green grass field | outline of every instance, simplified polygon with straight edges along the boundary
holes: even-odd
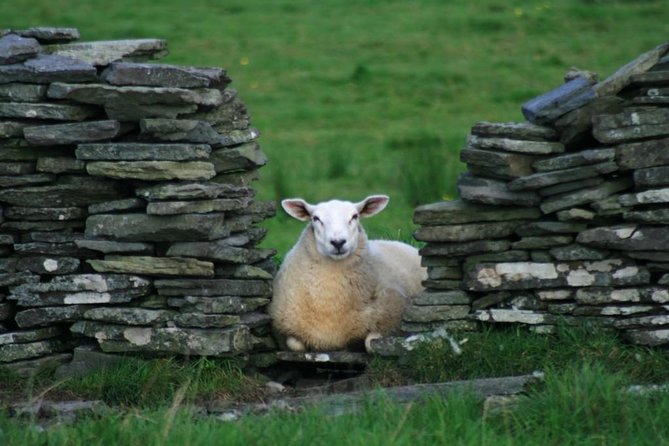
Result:
[[[1,27],[18,28],[40,25],[79,27],[83,40],[117,39],[151,37],[167,39],[171,52],[165,63],[226,67],[262,134],[261,143],[270,160],[257,187],[260,198],[270,200],[299,196],[313,202],[337,197],[356,201],[373,192],[391,195],[390,208],[366,223],[370,236],[408,240],[414,228],[411,221],[415,205],[454,197],[457,174],[464,169],[457,157],[469,128],[478,120],[521,121],[521,103],[560,84],[564,73],[572,66],[595,71],[605,76],[633,58],[669,38],[669,12],[664,1],[536,0],[512,3],[489,0],[330,0],[317,2],[305,0],[117,0],[110,2],[71,0],[16,0],[0,2]],[[264,246],[277,248],[282,255],[294,242],[302,225],[281,216],[266,224],[270,230]]]

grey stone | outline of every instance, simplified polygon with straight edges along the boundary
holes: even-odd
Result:
[[[483,296],[477,299],[472,302],[471,307],[473,311],[485,309],[490,307],[499,305],[511,299],[512,295],[511,293],[506,291],[501,291],[503,292],[490,293]]]
[[[39,281],[39,276],[26,272],[20,272],[16,273],[10,272],[12,273],[0,273],[0,286],[6,287],[9,286],[17,286],[23,284],[31,284],[35,283]]]
[[[220,91],[216,89],[192,89],[149,87],[120,87],[102,84],[81,84],[53,82],[47,90],[47,97],[54,99],[67,99],[87,104],[103,105],[116,104],[121,101],[131,104],[152,105],[160,104],[181,106],[186,105],[201,105],[215,107],[222,105],[223,98]]]
[[[41,157],[37,159],[36,170],[39,172],[60,174],[67,173],[85,173],[85,162],[68,157]]]
[[[460,200],[446,202],[438,202],[430,204],[422,205],[415,209],[413,221],[419,225],[430,225],[459,224],[475,222],[492,222],[516,220],[530,220],[538,218],[542,215],[538,208],[519,208],[486,206],[470,203]]]
[[[71,158],[71,152],[65,148],[57,147],[51,147],[47,148],[43,147],[31,147],[26,145],[25,140],[19,139],[5,139],[0,141],[0,160],[29,161],[37,161],[39,157],[69,156]]]
[[[46,98],[46,92],[47,86],[43,85],[16,83],[11,83],[0,85],[0,101],[7,102],[43,102]]]
[[[128,198],[126,199],[116,200],[93,204],[88,207],[88,214],[94,214],[109,213],[140,209],[145,209],[146,204],[143,200],[136,198]]]
[[[90,216],[86,223],[86,235],[93,237],[112,237],[120,241],[158,242],[178,240],[191,241],[214,240],[227,237],[231,231],[224,223],[223,214],[185,214],[173,216],[150,216],[143,214],[102,214]]]
[[[580,233],[577,238],[578,242],[587,245],[608,249],[614,249],[624,251],[665,251],[669,250],[669,228],[661,226],[641,226],[630,224],[625,225],[606,227],[600,227],[589,229]]]
[[[43,326],[47,326],[59,323],[72,323],[82,318],[85,307],[78,305],[70,305],[68,306],[31,308],[17,312],[15,316],[15,321],[20,328],[26,328]],[[54,352],[49,350],[49,353]]]
[[[614,96],[597,97],[587,104],[560,117],[554,124],[560,135],[560,141],[567,146],[580,146],[591,142],[592,138],[592,120],[594,116],[607,113],[617,113],[622,111],[625,101],[621,98]]]
[[[253,197],[253,190],[246,187],[240,187],[229,184],[205,183],[180,183],[165,183],[153,186],[138,188],[136,191],[137,195],[149,201],[166,200],[185,200],[212,199],[222,197],[230,198],[243,197]]]
[[[166,258],[146,256],[106,256],[104,260],[88,260],[87,262],[95,271],[105,273],[127,273],[147,275],[172,276],[195,276],[214,277],[214,271],[213,263],[194,259],[172,257]]]
[[[514,123],[516,122],[505,123],[477,122],[471,129],[471,133],[476,135],[483,136],[506,138],[522,140],[545,141],[553,141],[558,139],[558,135],[556,131],[550,127],[540,126],[526,122]]]
[[[551,262],[554,260],[547,249],[547,247],[539,246],[530,252],[530,260],[534,262],[540,263],[544,263]]]
[[[669,138],[665,138],[633,143],[623,144],[616,146],[616,160],[621,170],[638,169],[657,166],[669,165],[669,154],[666,149],[669,142]]]
[[[253,170],[265,165],[267,161],[266,155],[262,151],[257,143],[250,143],[241,145],[237,147],[214,150],[211,155],[211,160],[217,173],[233,172],[247,170]]]
[[[600,175],[595,177],[564,183],[560,183],[547,187],[539,189],[538,192],[541,197],[548,197],[565,193],[593,187],[601,185],[606,179]]]
[[[628,211],[623,213],[623,217],[626,221],[635,222],[639,222],[655,224],[669,224],[669,209],[665,208],[661,208],[659,209],[648,210],[640,211]]]
[[[24,121],[17,121],[5,120],[2,122],[0,122],[0,138],[14,138],[23,136],[23,128],[27,126],[32,125],[28,122]],[[5,99],[0,99],[1,100]]]
[[[16,266],[17,271],[28,271],[33,273],[46,275],[63,274],[70,274],[75,272],[78,270],[80,263],[79,259],[71,257],[64,257],[54,256],[50,257],[46,256],[32,256],[18,259]]]
[[[90,258],[96,256],[96,253],[83,249],[78,248],[73,242],[61,242],[57,243],[43,242],[27,242],[23,243],[15,243],[14,248],[15,252],[26,255],[60,256],[83,258]]]
[[[625,334],[633,343],[642,345],[655,346],[663,345],[669,343],[669,329],[663,329],[647,330],[627,330]]]
[[[71,353],[59,353],[34,359],[23,360],[10,363],[3,364],[3,368],[9,370],[23,378],[30,379],[44,371],[50,371],[57,367],[61,366],[70,362],[72,355]]]
[[[512,243],[512,249],[522,250],[523,249],[545,249],[557,246],[570,244],[573,240],[573,236],[557,235],[551,236],[531,236],[523,237],[519,240]]]
[[[403,314],[403,320],[409,322],[423,322],[446,321],[466,318],[470,311],[470,305],[439,305],[421,306],[407,305]]]
[[[657,66],[651,71],[635,74],[631,76],[631,83],[635,86],[651,87],[656,86],[660,87],[665,86],[669,83],[668,71],[665,69],[660,69],[659,70]],[[660,59],[659,63],[666,62],[666,56]]]
[[[485,240],[457,243],[429,243],[424,247],[420,249],[421,256],[466,256],[476,254],[496,252],[507,251],[510,247],[511,243],[507,240],[490,241]]]
[[[519,323],[532,325],[543,324],[555,324],[559,320],[554,316],[545,313],[528,310],[502,309],[487,309],[485,310],[478,310],[473,314],[473,318],[482,322],[503,323]]]
[[[631,207],[627,207],[622,205],[620,199],[621,195],[616,194],[590,203],[590,206],[596,211],[598,216],[618,216],[631,209]]]
[[[51,208],[17,207],[12,206],[5,209],[4,215],[9,219],[24,220],[54,220],[61,221],[65,220],[82,219],[86,218],[87,215],[84,209],[77,207]]]
[[[107,322],[125,325],[162,325],[173,320],[176,315],[175,311],[163,310],[156,310],[139,308],[125,307],[99,307],[86,310],[83,315],[83,319],[103,322]]]
[[[529,122],[537,124],[552,124],[559,118],[569,112],[584,106],[595,99],[596,94],[592,86],[593,80],[583,77],[576,77],[551,91],[525,102],[522,106],[522,113]]]
[[[242,280],[220,279],[162,279],[154,281],[154,285],[160,295],[169,296],[231,296],[254,297],[267,297],[271,295],[271,283],[261,280]]]
[[[79,144],[75,152],[77,159],[84,160],[115,160],[132,161],[145,160],[168,161],[183,161],[207,159],[211,153],[211,146],[204,144],[167,144],[145,143],[123,143],[112,142],[108,143],[86,144]]]
[[[629,264],[619,259],[605,259],[607,260],[556,263],[522,262],[490,263],[483,263],[475,265],[465,272],[464,284],[467,290],[476,291],[505,290],[517,290],[541,288],[605,286],[645,284],[649,282],[650,276],[645,268]]]
[[[0,346],[0,362],[2,363],[11,362],[35,358],[63,351],[68,348],[68,343],[58,340],[51,339],[49,340],[45,340],[22,344],[11,344]]]
[[[473,321],[461,319],[457,319],[459,320],[427,322],[414,322],[402,321],[400,327],[401,330],[406,333],[419,333],[430,332],[441,329],[444,329],[450,332],[472,332],[480,330],[479,324]]]
[[[453,280],[443,279],[436,280],[428,278],[428,279],[422,282],[422,284],[426,289],[439,290],[458,290],[462,289],[462,279]]]
[[[211,87],[224,88],[231,81],[224,70],[219,68],[209,68],[181,67],[163,64],[130,63],[126,62],[117,62],[112,64],[101,74],[101,78],[109,84],[125,86],[131,85],[136,86],[148,86],[182,88],[194,88]]]
[[[14,188],[8,188],[0,190],[0,200],[11,205],[38,207],[81,207],[100,202],[120,198],[123,192],[120,186],[115,182],[103,179],[80,177],[62,177],[57,181],[48,185]]]
[[[257,279],[272,280],[275,272],[275,268],[269,268],[250,265],[217,265],[216,272],[217,277],[240,279]]]
[[[9,34],[4,36],[0,37],[0,65],[6,65],[21,62],[37,56],[41,49],[39,43],[34,38],[27,38],[14,34]]]
[[[178,307],[182,314],[188,313],[217,314],[240,314],[249,312],[265,306],[270,303],[268,298],[255,298],[232,296],[187,296],[183,298],[168,298],[168,304],[173,307]]]
[[[0,334],[0,346],[11,344],[20,344],[33,342],[62,336],[65,332],[64,328],[57,326],[53,326],[51,327],[41,328],[30,330],[13,331]]]
[[[252,252],[251,250],[230,245],[227,239],[224,239],[211,242],[178,242],[171,245],[167,252],[167,256],[180,256],[193,257],[221,262],[239,263],[240,264],[247,263],[251,260]]]
[[[78,123],[51,125],[44,125],[24,128],[24,133],[26,140],[31,144],[38,145],[67,145],[71,144],[112,139],[118,136],[122,133],[122,126],[118,121],[110,120],[105,120],[101,121],[89,121]]]
[[[210,328],[223,328],[235,325],[240,323],[241,319],[239,315],[219,314],[187,313],[176,314],[174,318],[174,323],[179,327]]]
[[[35,169],[34,163],[28,162],[0,162],[0,175],[21,175],[30,174],[34,173]]]
[[[508,189],[512,191],[543,188],[561,183],[570,182],[598,176],[604,174],[614,172],[619,169],[615,162],[610,161],[589,166],[584,166],[547,172],[538,173],[515,179],[507,185]]]
[[[550,221],[537,221],[523,224],[517,228],[516,233],[521,236],[532,236],[548,234],[564,234],[577,233],[585,230],[587,226],[581,223],[570,223]]]
[[[634,182],[637,188],[645,188],[659,186],[669,186],[669,166],[661,166],[659,167],[654,167],[642,169],[638,169],[634,171]]]
[[[100,113],[97,108],[80,105],[57,104],[51,103],[10,103],[4,102],[0,104],[0,117],[9,118],[38,119],[43,120],[66,121],[82,121],[89,118],[98,116]]]
[[[186,355],[209,356],[228,356],[233,353],[244,353],[251,349],[251,335],[248,327],[242,325],[224,329],[209,330],[205,329],[170,328],[126,327],[115,325],[108,325],[88,321],[75,323],[71,328],[73,332],[96,338],[104,352],[151,352]]]
[[[100,352],[98,348],[94,348],[90,346],[85,345],[75,347],[71,356],[71,360],[69,364],[65,364],[57,368],[54,373],[54,378],[59,380],[85,376],[95,371],[113,366],[123,361],[124,357],[120,355],[113,355]]]
[[[514,191],[510,191],[505,183],[494,180],[474,177],[468,174],[460,175],[457,186],[459,194],[463,200],[486,204],[506,206],[534,206],[540,203],[540,198],[536,193],[526,191],[520,192]]]
[[[133,179],[149,181],[179,180],[194,181],[212,179],[216,174],[213,164],[208,162],[196,161],[177,162],[173,161],[118,161],[114,162],[100,161],[95,161],[87,163],[86,168],[90,176],[99,176],[117,179]]]
[[[467,147],[475,149],[501,150],[509,152],[513,152],[536,155],[547,155],[564,152],[565,148],[563,144],[558,142],[542,141],[531,141],[506,138],[484,137],[473,135],[469,135],[467,139]]]
[[[71,293],[85,291],[89,291],[103,293],[111,291],[136,289],[143,290],[147,290],[150,285],[150,281],[134,275],[112,275],[90,274],[79,274],[73,275],[55,277],[49,282],[25,284],[13,289],[13,294],[28,293],[43,293],[60,292]]]
[[[428,277],[430,280],[453,279],[462,279],[462,274],[460,267],[428,267]]]
[[[631,80],[634,75],[648,71],[654,65],[666,54],[669,47],[669,43],[664,43],[643,54],[619,69],[605,80],[595,85],[594,89],[598,97],[615,95],[625,87],[630,84]]]
[[[186,201],[153,202],[148,204],[147,209],[147,214],[152,215],[170,215],[194,213],[205,213],[229,211],[239,211],[248,207],[250,199],[236,199],[218,199],[208,200]]]
[[[658,262],[669,262],[669,252],[653,252],[640,251],[636,252],[628,252],[627,255],[628,257],[636,259],[648,260]],[[650,264],[646,265],[651,268]],[[663,267],[659,269],[664,269]]]
[[[533,174],[532,164],[538,157],[506,152],[498,152],[490,150],[483,150],[471,148],[466,148],[460,151],[460,160],[468,165],[470,172],[472,167],[478,168],[481,167],[491,170],[491,174],[487,175],[495,178],[510,179]]]
[[[107,41],[102,41],[48,45],[44,47],[45,51],[52,54],[69,57],[84,61],[96,66],[104,66],[116,61],[127,60],[137,61],[161,58],[167,54],[167,42],[160,39],[128,39],[130,40]]]
[[[38,56],[20,64],[4,65],[0,65],[0,83],[6,83],[17,82],[26,83],[49,84],[55,82],[93,82],[97,80],[97,73],[95,67],[90,64],[80,60],[56,55],[39,54]]]
[[[456,225],[425,226],[417,230],[414,234],[415,240],[430,242],[460,242],[493,238],[503,238],[513,234],[515,230],[523,221],[508,221],[506,222],[471,223]]]
[[[472,301],[472,297],[463,291],[459,290],[453,291],[444,291],[440,292],[428,291],[421,292],[412,299],[411,303],[415,306],[450,305],[469,305]]]
[[[161,104],[147,104],[139,103],[135,100],[126,100],[116,99],[105,104],[104,107],[105,112],[110,119],[115,119],[121,121],[137,121],[146,118],[158,118],[173,119],[193,112],[197,110],[198,106],[194,104],[177,105]]]
[[[533,167],[538,171],[542,172],[547,171],[558,170],[585,165],[599,163],[613,160],[615,155],[614,149],[608,148],[596,148],[592,149],[588,149],[549,158],[538,160],[533,163]]]
[[[652,138],[669,135],[669,111],[665,109],[654,107],[640,107],[638,108],[628,108],[617,114],[595,116],[593,120],[593,134],[601,143],[617,143]]]
[[[213,145],[220,145],[222,142],[222,137],[217,131],[213,129],[209,123],[203,121],[179,119],[142,119],[140,122],[140,133],[139,138],[153,141],[182,142],[201,143]]]
[[[237,130],[243,130],[249,128],[250,120],[246,107],[240,100],[236,98],[236,92],[229,90],[223,90],[223,105],[213,109],[199,111],[195,113],[184,115],[185,119],[199,120],[207,122],[212,125],[213,128],[220,133],[225,133]]]
[[[609,255],[608,251],[600,250],[579,245],[580,244],[572,244],[567,246],[560,246],[549,249],[552,257],[559,261],[590,260],[603,260]]]
[[[611,195],[629,188],[632,186],[632,181],[626,178],[622,178],[612,181],[606,182],[601,185],[575,192],[570,192],[565,194],[548,197],[540,205],[541,210],[546,214],[603,199]]]
[[[31,27],[31,28],[20,30],[14,30],[12,31],[24,37],[33,37],[42,43],[57,42],[66,42],[80,39],[79,30],[75,28],[59,27]]]
[[[643,204],[650,204],[665,203],[669,202],[669,188],[663,188],[661,189],[651,189],[639,192],[628,194],[620,195],[619,202],[622,206],[633,206]]]
[[[223,146],[235,146],[252,142],[258,139],[260,133],[258,129],[251,127],[252,128],[247,128],[227,130],[225,129],[219,131],[220,138],[217,144]]]
[[[77,247],[94,251],[98,251],[107,254],[125,253],[143,255],[154,255],[154,249],[153,244],[137,242],[121,242],[101,240],[81,240],[76,240],[75,243]]]

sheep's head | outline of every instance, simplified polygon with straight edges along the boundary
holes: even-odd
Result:
[[[355,252],[358,246],[358,240],[361,229],[360,218],[371,217],[384,209],[390,199],[385,195],[372,195],[358,203],[352,203],[347,201],[333,200],[326,202],[312,205],[301,199],[287,199],[282,201],[282,208],[291,216],[302,221],[309,221],[313,229],[317,248],[320,254],[335,260],[341,260]]]

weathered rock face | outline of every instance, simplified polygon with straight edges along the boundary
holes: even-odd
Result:
[[[633,342],[656,345],[669,344],[669,188],[669,70],[669,42],[637,58],[598,84],[593,76],[580,73],[561,86],[524,104],[521,110],[529,123],[476,123],[460,156],[470,170],[457,182],[461,200],[423,205],[416,209],[414,219],[420,226],[414,237],[427,243],[421,250],[424,265],[428,267],[427,291],[415,299],[403,316],[406,331],[428,331],[439,327],[468,330],[482,323],[508,323],[528,325],[537,332],[550,332],[559,321],[570,323],[586,320],[623,330]]]
[[[0,252],[0,363],[26,367],[64,356],[78,345],[94,343],[105,352],[225,356],[252,354],[273,348],[264,307],[269,303],[273,275],[272,250],[256,248],[266,232],[255,225],[275,212],[272,203],[257,203],[245,179],[266,162],[247,111],[236,92],[227,88],[230,81],[224,69],[146,63],[167,53],[165,41],[154,39],[126,40],[115,42],[77,42],[79,31],[66,28],[35,28],[5,32],[0,39]]]

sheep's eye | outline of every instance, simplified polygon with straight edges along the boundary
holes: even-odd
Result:
[[[312,222],[316,223],[320,223],[321,221],[318,217],[314,216],[312,218]]]
[[[359,214],[354,214],[351,219],[350,222],[353,222],[358,220],[359,216]]]

